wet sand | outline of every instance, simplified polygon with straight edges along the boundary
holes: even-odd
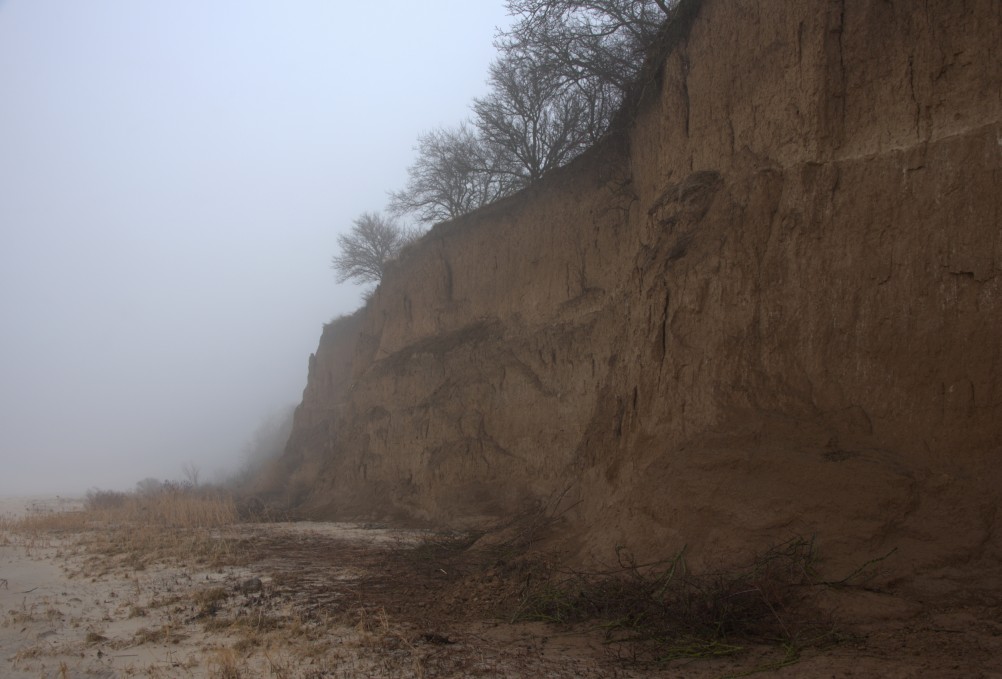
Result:
[[[42,513],[62,511],[72,511],[82,508],[84,500],[83,496],[37,495],[26,495],[22,496],[0,496],[0,517],[17,518],[33,513]]]

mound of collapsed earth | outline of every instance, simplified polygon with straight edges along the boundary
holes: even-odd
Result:
[[[667,558],[685,546],[695,567],[734,564],[795,537],[816,540],[833,575],[885,556],[876,586],[913,588],[916,597],[970,594],[989,605],[998,580],[1000,548],[997,514],[1002,486],[1002,64],[998,39],[1002,8],[997,0],[954,2],[684,0],[654,50],[619,132],[574,162],[523,193],[456,221],[439,225],[400,258],[364,309],[325,327],[285,454],[257,488],[315,517],[378,518],[470,527],[539,506],[562,521],[558,547],[577,564],[610,561],[618,544],[644,562]]]

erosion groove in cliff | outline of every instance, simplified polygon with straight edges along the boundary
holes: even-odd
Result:
[[[995,514],[1002,485],[1002,275],[1002,66],[997,37],[1002,8],[998,0],[884,2],[709,0],[686,3],[685,29],[668,29],[624,132],[520,195],[436,229],[398,261],[363,311],[325,330],[283,462],[292,481],[266,488],[294,495],[301,509],[319,515],[390,517],[463,526],[511,514],[558,495],[564,498],[567,543],[583,558],[626,544],[640,556],[661,557],[687,544],[695,559],[729,558],[793,535],[816,534],[831,564],[854,564],[897,547],[890,569],[923,571],[1000,556]]]

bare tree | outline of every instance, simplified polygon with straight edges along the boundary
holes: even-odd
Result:
[[[408,169],[409,180],[405,189],[391,194],[389,210],[395,214],[413,213],[420,222],[432,223],[452,219],[470,212],[512,192],[515,184],[512,156],[503,149],[481,138],[464,123],[453,129],[439,129],[421,136],[418,141],[416,162]]]
[[[491,67],[490,76],[491,92],[484,98],[474,100],[475,123],[483,140],[506,151],[515,161],[510,169],[519,185],[539,179],[543,174],[565,163],[583,150],[591,137],[588,127],[589,103],[575,91],[566,90],[560,80],[530,59],[522,58],[516,59],[508,58],[496,61]]]
[[[200,469],[192,462],[188,462],[183,465],[183,472],[186,482],[192,487],[198,487],[200,478]]]
[[[140,495],[153,495],[161,491],[163,487],[163,483],[161,480],[151,477],[147,477],[138,482],[136,486],[136,492]]]
[[[589,146],[599,140],[607,131],[623,100],[623,94],[616,86],[596,79],[574,81],[565,85],[566,90],[579,98],[583,103],[585,119],[583,125],[587,137],[586,142]]]
[[[337,236],[341,253],[332,257],[332,267],[337,272],[338,282],[342,283],[351,280],[358,284],[374,282],[378,283],[384,275],[388,262],[395,258],[403,246],[417,238],[417,233],[399,226],[396,222],[377,213],[366,212],[353,221],[354,225],[350,233]]]
[[[483,139],[504,149],[516,158],[523,181],[534,181],[548,171],[566,163],[604,135],[614,115],[643,63],[645,53],[679,0],[507,0],[508,12],[518,19],[509,30],[499,34],[495,42],[502,56],[491,66],[490,79],[491,91],[485,98],[475,100],[476,125]]]
[[[510,29],[499,34],[495,44],[503,54],[528,57],[566,83],[580,83],[594,81],[613,86],[622,93],[628,88],[643,62],[644,55],[664,21],[669,17],[678,0],[507,0],[508,13],[518,19]]]
[[[495,41],[501,55],[490,68],[490,93],[473,101],[473,129],[463,124],[454,129],[440,129],[419,137],[416,162],[410,167],[407,188],[391,194],[389,210],[396,215],[411,213],[421,222],[436,222],[458,217],[515,191],[575,157],[605,134],[627,91],[642,66],[645,54],[666,19],[670,16],[680,0],[507,0],[508,12],[517,19],[509,30],[499,33]]]

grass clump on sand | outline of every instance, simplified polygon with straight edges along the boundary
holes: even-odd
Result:
[[[228,554],[229,542],[220,538],[220,530],[235,523],[238,518],[234,500],[230,494],[218,489],[171,482],[166,482],[155,489],[132,493],[97,490],[90,490],[80,510],[30,514],[9,524],[11,531],[30,538],[79,536],[87,551],[107,557],[120,557],[120,561],[135,569],[141,569],[148,563],[159,561],[182,561],[186,563],[213,563]]]

